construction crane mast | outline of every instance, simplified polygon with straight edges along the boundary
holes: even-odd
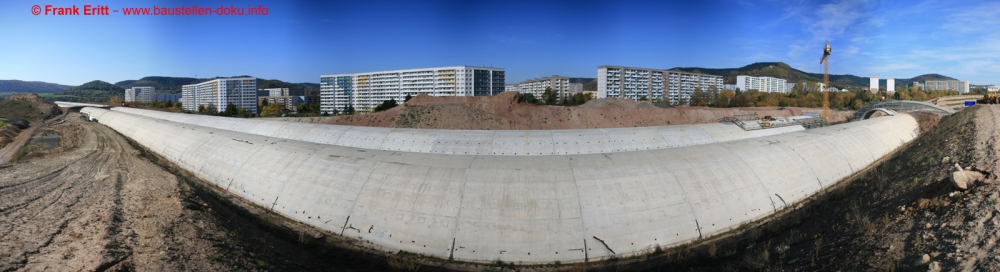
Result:
[[[823,109],[822,118],[828,121],[829,99],[828,89],[829,87],[829,74],[828,70],[829,66],[829,59],[828,57],[831,53],[831,47],[827,40],[825,43],[824,51],[823,55],[821,59],[821,64],[823,64],[823,88],[822,92],[823,96]]]

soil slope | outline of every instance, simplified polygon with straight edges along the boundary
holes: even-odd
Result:
[[[274,270],[318,270],[330,264],[318,264],[308,258],[314,248],[301,244],[291,245],[274,237],[281,232],[262,231],[256,224],[192,189],[180,178],[149,161],[124,138],[100,124],[81,121],[77,112],[59,126],[73,127],[60,131],[76,134],[65,139],[79,146],[58,154],[30,159],[0,166],[0,271],[25,270],[101,271],[106,270],[185,271]],[[369,261],[362,263],[377,270],[384,265]],[[356,265],[345,262],[348,267]]]
[[[725,237],[707,240],[695,245],[660,251],[639,259],[617,261],[618,266],[607,266],[606,271],[624,264],[634,270],[661,270],[664,266],[687,271],[890,271],[894,270],[915,271],[998,271],[1000,264],[1000,247],[995,246],[1000,236],[1000,183],[997,179],[1000,151],[997,135],[1000,130],[1000,105],[980,106],[970,108],[939,120],[936,115],[922,114],[918,117],[923,135],[880,164],[872,166],[808,203],[801,204],[768,221],[749,224]],[[949,180],[956,163],[985,174],[985,178],[966,191],[956,189]]]
[[[36,94],[32,93],[26,94],[16,94],[12,95],[6,99],[0,100],[0,118],[18,118],[30,121],[38,121],[59,115],[62,111],[52,102],[41,98]]]
[[[440,129],[512,130],[615,128],[622,127],[637,127],[718,122],[721,118],[741,114],[751,114],[756,113],[761,117],[768,115],[783,117],[801,115],[805,112],[820,113],[822,109],[789,107],[783,108],[766,107],[754,108],[719,108],[695,107],[658,108],[647,102],[641,103],[617,101],[592,100],[583,106],[573,107],[533,105],[519,101],[520,97],[517,93],[504,92],[496,96],[470,97],[432,97],[424,95],[417,96],[402,105],[387,111],[371,114],[347,116],[301,118],[279,118],[286,121],[381,127]],[[843,122],[852,112],[831,111],[834,121]]]

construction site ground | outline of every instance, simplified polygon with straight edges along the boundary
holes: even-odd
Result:
[[[995,171],[1000,159],[998,139],[1000,106],[981,104],[945,118],[927,114],[919,116],[922,135],[896,153],[813,199],[790,207],[767,221],[749,224],[725,235],[674,248],[651,248],[643,256],[584,263],[522,267],[515,264],[469,264],[422,257],[402,252],[375,252],[351,239],[294,222],[221,190],[145,150],[105,126],[83,120],[78,113],[70,113],[62,123],[51,126],[61,132],[60,149],[0,166],[0,271],[25,270],[65,270],[246,271],[407,270],[587,270],[806,271],[924,270],[928,269],[990,271],[1000,268],[1000,248],[996,247],[1000,193]],[[948,180],[957,163],[985,173],[987,177],[966,191],[955,190]]]

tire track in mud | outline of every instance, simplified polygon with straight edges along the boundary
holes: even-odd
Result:
[[[83,145],[76,149],[62,154],[53,155],[59,158],[34,159],[8,166],[0,175],[0,180],[10,180],[10,186],[0,189],[1,208],[0,219],[0,271],[20,269],[33,262],[33,257],[52,244],[57,237],[70,236],[59,241],[78,240],[86,243],[106,244],[101,251],[88,250],[80,252],[76,257],[85,256],[83,262],[65,267],[90,270],[111,266],[124,258],[128,250],[120,246],[113,238],[118,232],[117,226],[120,221],[121,205],[120,200],[121,180],[120,161],[125,160],[121,144],[109,139],[113,137],[92,124],[83,123],[86,140]],[[32,175],[39,170],[48,172]]]
[[[184,271],[214,271],[233,270],[233,262],[220,257],[233,253],[221,252],[233,243],[226,230],[213,221],[209,213],[187,209],[182,202],[185,198],[175,176],[144,158],[125,138],[103,125],[83,121],[77,116],[72,116],[65,125],[79,126],[80,144],[74,149],[4,165],[0,169],[0,271],[30,270],[91,271],[117,270]],[[243,264],[235,267],[251,268],[255,266]]]
[[[52,243],[54,238],[63,233],[71,221],[76,221],[81,215],[73,210],[87,210],[103,203],[104,197],[92,198],[88,196],[98,193],[103,186],[98,186],[101,181],[87,175],[98,170],[102,161],[106,163],[108,156],[103,154],[104,146],[97,141],[87,141],[88,145],[57,156],[65,158],[58,160],[30,160],[18,163],[8,168],[0,176],[1,180],[11,180],[20,185],[0,191],[0,198],[4,199],[4,212],[0,216],[0,261],[0,270],[10,270],[22,268],[31,261],[31,257]],[[43,179],[33,179],[31,173],[39,170],[48,170],[52,172],[41,173]],[[12,199],[18,202],[11,203]],[[34,167],[21,167],[27,165]]]
[[[965,205],[966,224],[961,228],[967,228],[968,232],[964,233],[964,238],[960,239],[957,248],[961,249],[959,253],[964,252],[965,258],[955,258],[959,263],[959,267],[964,271],[984,271],[997,269],[997,259],[991,260],[990,256],[996,256],[998,250],[996,244],[998,239],[996,230],[1000,227],[1000,218],[995,217],[1000,211],[995,203],[991,206],[989,201],[999,199],[1000,195],[993,186],[989,186],[995,190],[978,192],[979,200]],[[980,110],[976,119],[977,125],[977,137],[979,149],[983,152],[978,167],[990,172],[995,176],[998,164],[997,158],[1000,153],[1000,143],[997,138],[1000,128],[997,120],[1000,116],[1000,109],[991,105],[985,105],[987,110]],[[983,187],[976,187],[981,191]]]

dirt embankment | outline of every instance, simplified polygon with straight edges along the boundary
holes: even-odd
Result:
[[[59,107],[52,102],[44,99],[33,93],[25,94],[14,94],[7,98],[0,101],[0,118],[19,118],[34,122],[56,116],[62,113]]]
[[[103,125],[83,121],[78,113],[71,113],[65,121],[55,126],[64,134],[61,141],[68,143],[63,152],[29,157],[14,163],[0,165],[0,271],[22,270],[97,271],[319,271],[339,270],[370,271],[415,270],[421,266],[411,256],[389,255],[359,246],[356,241],[309,227],[259,207],[193,176],[172,164],[134,146],[125,138]]]
[[[5,124],[0,127],[0,148],[2,148],[13,141],[13,139],[17,137],[21,130],[16,126],[12,124]]]
[[[801,115],[806,112],[821,113],[822,109],[785,107],[735,108],[684,107],[670,108],[658,108],[647,102],[637,103],[631,101],[609,100],[593,100],[580,107],[546,106],[529,104],[519,101],[520,96],[516,93],[505,92],[496,96],[474,97],[432,97],[424,95],[417,96],[404,104],[388,111],[371,114],[348,116],[302,118],[284,118],[280,120],[304,122],[362,126],[436,129],[520,130],[555,129],[580,129],[658,126],[718,122],[721,118],[741,114],[751,114],[756,113],[761,117],[768,115],[783,117]],[[843,122],[852,112],[831,111],[834,122]]]
[[[706,240],[698,244],[655,252],[640,259],[616,261],[618,265],[596,270],[609,270],[624,266],[634,270],[650,271],[670,267],[677,270],[708,271],[940,271],[995,271],[1000,264],[997,230],[1000,226],[1000,182],[997,177],[1000,160],[1000,120],[1000,107],[993,105],[974,107],[944,118],[926,114],[917,115],[923,134],[903,149],[813,199],[764,222],[748,224],[725,237]],[[965,191],[956,189],[949,180],[956,163],[984,173],[986,178]]]

